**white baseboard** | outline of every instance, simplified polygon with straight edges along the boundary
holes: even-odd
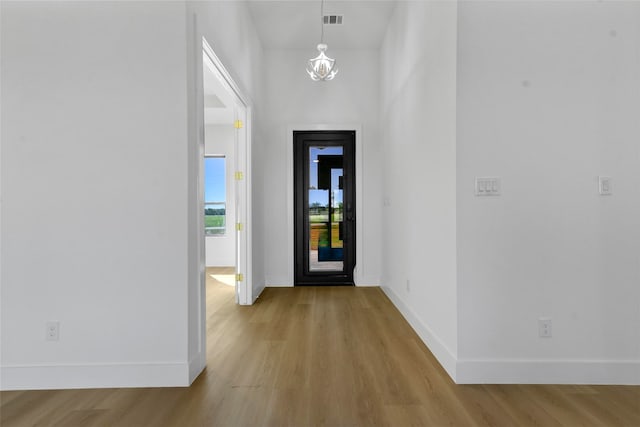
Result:
[[[371,284],[367,282],[363,283],[356,283],[355,286],[360,287],[377,287],[380,285],[376,284]],[[268,287],[293,287],[293,285],[287,284],[283,284],[271,283],[265,286]]]
[[[462,359],[458,361],[456,383],[461,384],[558,384],[625,385],[640,385],[640,361],[590,360],[572,359],[548,360],[519,360],[515,359],[499,360],[466,360]]]
[[[375,276],[367,275],[361,275],[357,268],[354,272],[354,280],[355,286],[362,287],[376,287],[380,286],[380,278]]]
[[[380,282],[379,278],[371,277],[363,277],[355,276],[354,279],[355,286],[360,287],[378,287],[380,286]]]
[[[457,366],[457,358],[442,341],[427,325],[423,323],[395,292],[394,290],[388,287],[380,287],[400,312],[436,358],[452,379],[456,381],[457,374],[456,370]]]
[[[446,371],[457,384],[547,384],[640,385],[640,360],[594,360],[578,359],[536,360],[514,359],[457,359],[427,325],[423,323],[395,292],[390,287],[382,287],[384,292],[398,309]]]
[[[289,284],[284,284],[276,282],[271,282],[267,284],[266,287],[293,287],[293,285]]]
[[[202,373],[206,366],[206,355],[204,351],[201,351],[191,359],[189,363],[189,384],[192,384],[198,376]]]
[[[252,304],[256,304],[254,303],[259,299],[266,287],[267,286],[263,285],[258,289],[254,289],[252,295],[253,299]]]
[[[281,277],[275,276],[277,277],[266,278],[265,283],[265,287],[293,287],[293,278],[289,278],[285,276],[279,276]]]
[[[361,279],[355,280],[355,286],[362,287],[376,287],[380,286],[377,279],[371,278]],[[292,283],[285,279],[279,280],[266,280],[266,287],[294,287],[293,283]]]
[[[110,364],[64,365],[42,365],[4,366],[0,368],[0,390],[80,389],[85,388],[120,388],[143,387],[180,387],[189,385],[189,367],[187,363],[141,363],[139,364]]]

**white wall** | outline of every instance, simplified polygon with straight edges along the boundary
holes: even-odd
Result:
[[[189,222],[188,236],[189,280],[188,358],[190,369],[189,377],[192,381],[205,367],[205,333],[204,324],[206,305],[204,282],[205,262],[200,263],[201,254],[206,247],[197,245],[204,226],[198,220],[203,215],[197,201],[197,196],[201,191],[197,165],[201,163],[204,152],[204,124],[201,120],[202,98],[202,36],[208,42],[248,102],[251,113],[250,129],[251,139],[252,164],[244,168],[245,178],[253,183],[253,187],[259,187],[264,169],[262,162],[253,160],[260,157],[262,152],[261,127],[261,107],[263,80],[262,69],[262,47],[253,25],[252,19],[245,2],[215,1],[190,1],[186,3],[187,45],[187,80],[189,135],[189,149],[188,153],[189,171],[187,189],[190,197],[188,214]],[[259,191],[252,191],[249,200],[244,202],[251,205],[252,218],[246,220],[244,229],[253,243],[252,264],[242,267],[246,278],[250,278],[251,300],[255,300],[265,286],[262,250],[263,232],[261,227],[263,210],[262,196]]]
[[[180,3],[50,2],[2,3],[2,65],[1,170],[2,178],[1,388],[30,388],[187,385],[187,323],[186,178],[187,174],[185,66],[185,9]],[[58,342],[45,341],[45,321],[60,321],[60,338]]]
[[[287,174],[294,169],[288,162],[292,157],[293,142],[288,133],[288,126],[321,124],[330,125],[353,124],[361,125],[362,151],[362,165],[357,165],[363,176],[363,205],[356,207],[363,223],[363,244],[356,249],[361,259],[357,266],[356,284],[378,284],[380,275],[379,262],[381,220],[380,159],[378,112],[379,92],[377,67],[379,53],[375,50],[349,50],[329,49],[328,55],[337,59],[340,71],[332,82],[313,82],[305,72],[306,60],[315,55],[313,49],[306,50],[265,50],[266,87],[263,122],[264,134],[262,155],[260,159],[265,169],[262,185],[253,190],[263,193],[264,213],[264,247],[265,277],[268,285],[292,285],[291,268],[293,261],[290,256],[293,252],[292,223],[288,225],[288,216],[292,215],[292,200],[288,200],[287,189],[292,180]]]
[[[239,1],[189,1],[187,5],[188,32],[192,38],[192,43],[199,44],[197,39],[204,36],[250,104],[251,114],[251,154],[252,164],[246,168],[245,175],[252,183],[252,187],[260,189],[266,167],[261,160],[264,148],[262,133],[264,118],[262,103],[265,82],[263,74],[263,50],[246,3]],[[253,250],[251,270],[252,281],[251,286],[254,299],[261,293],[265,285],[264,258],[262,254],[264,237],[263,222],[264,205],[261,192],[254,189],[251,194],[251,208],[252,216],[245,226],[245,231],[251,235]],[[197,113],[194,106],[190,106],[193,116]],[[198,177],[192,177],[194,186]],[[198,49],[190,49],[189,54]],[[195,156],[193,161],[197,161],[197,152]]]
[[[103,2],[2,2],[1,190],[2,194],[1,315],[1,389],[188,385],[204,367],[202,266],[198,238],[202,234],[201,211],[196,202],[199,192],[197,166],[205,152],[197,137],[205,131],[198,120],[202,105],[198,103],[202,50],[198,40],[204,33],[247,97],[253,102],[252,132],[259,130],[260,64],[262,50],[243,2]],[[45,321],[60,320],[60,341],[45,342]],[[261,259],[255,256],[253,292],[257,296],[264,285]],[[260,242],[260,229],[248,223],[247,230]],[[254,213],[262,208],[257,200]]]
[[[235,266],[236,260],[236,240],[235,229],[236,217],[235,182],[234,178],[235,166],[235,136],[236,130],[232,124],[224,125],[207,125],[205,129],[205,155],[210,156],[217,156],[221,155],[225,156],[226,202],[226,230],[224,235],[206,236],[206,267],[225,266]]]
[[[640,125],[637,119],[640,102],[640,4],[628,2],[471,2],[446,2],[399,2],[382,46],[382,112],[384,183],[383,288],[452,376],[458,383],[509,382],[603,383],[640,384]],[[493,198],[474,197],[475,176],[502,176],[502,197]],[[614,195],[598,196],[597,175],[613,176]],[[538,317],[553,318],[553,338],[538,338]]]
[[[19,3],[1,2],[1,248],[1,388],[25,388],[186,385],[203,367],[202,318],[196,241],[198,208],[194,200],[198,190],[194,166],[202,154],[196,143],[198,37],[205,35],[253,106],[253,219],[250,229],[254,244],[253,291],[256,296],[265,284],[287,284],[286,232],[287,126],[302,123],[361,123],[363,132],[364,212],[363,281],[380,283],[458,382],[599,382],[640,383],[640,124],[636,116],[640,108],[640,4],[629,2],[460,2],[456,31],[455,2],[399,3],[381,52],[329,50],[342,66],[337,79],[325,85],[309,81],[303,64],[313,51],[269,51],[265,57],[243,2],[123,2]],[[503,197],[489,200],[472,197],[474,176],[502,175]],[[597,174],[613,176],[613,196],[598,197],[595,185]],[[537,338],[537,317],[553,317],[552,339]],[[61,321],[60,342],[44,341],[45,321]]]
[[[383,288],[454,379],[457,351],[456,225],[456,139],[456,2],[398,2],[381,49],[381,127],[383,138],[383,157],[382,168],[384,178],[382,244]]]
[[[640,2],[461,2],[459,8],[458,93],[458,196],[459,382],[640,382],[640,121]],[[502,176],[503,197],[486,199],[473,196],[474,176]],[[537,319],[544,316],[553,318],[553,338],[538,338]],[[598,196],[597,175],[612,176],[613,196]]]

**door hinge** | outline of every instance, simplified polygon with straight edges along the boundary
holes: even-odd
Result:
[[[243,224],[239,222],[240,223],[236,223],[236,230],[238,231],[242,231],[243,229]]]
[[[242,120],[235,120],[234,125],[234,126],[236,129],[240,129],[243,128],[243,124]]]
[[[236,275],[236,281],[238,282],[242,282],[244,279],[243,274],[239,273],[237,274]]]
[[[235,172],[235,179],[239,181],[239,180],[243,180],[244,174],[243,176],[243,172],[239,171]]]

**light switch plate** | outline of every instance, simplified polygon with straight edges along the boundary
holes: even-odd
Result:
[[[489,196],[501,196],[501,177],[475,177],[475,195],[480,197]]]
[[[599,194],[602,195],[611,195],[612,193],[611,177],[607,176],[599,176],[598,179],[598,186]]]

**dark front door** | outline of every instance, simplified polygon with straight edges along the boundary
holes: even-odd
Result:
[[[355,264],[355,131],[296,131],[294,135],[294,165],[295,271],[295,285],[353,285],[353,271]]]

